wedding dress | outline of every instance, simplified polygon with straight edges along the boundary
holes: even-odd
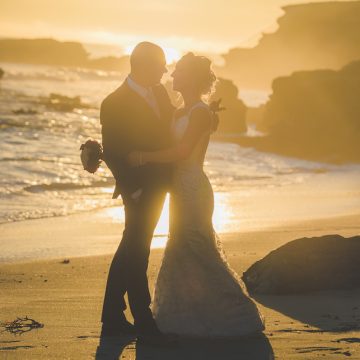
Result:
[[[212,223],[212,217],[214,205],[213,191],[208,179],[203,170],[203,163],[209,140],[210,132],[203,134],[189,158],[179,162],[175,165],[170,204],[170,229],[168,241],[156,284],[152,310],[159,329],[165,333],[170,333],[193,337],[229,337],[246,335],[262,331],[264,327],[263,319],[255,304],[249,297],[242,282],[230,267],[227,262],[219,240],[214,231]],[[206,104],[199,102],[192,107],[186,115],[174,120],[173,127],[173,134],[176,140],[180,141],[187,127],[192,110],[198,107],[203,107],[210,110]]]

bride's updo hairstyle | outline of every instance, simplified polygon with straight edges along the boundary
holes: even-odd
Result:
[[[177,66],[185,73],[190,85],[199,89],[201,95],[205,95],[209,94],[212,90],[213,85],[216,80],[216,77],[214,73],[211,69],[211,61],[207,57],[195,55],[191,52],[190,52],[185,55],[178,61]]]

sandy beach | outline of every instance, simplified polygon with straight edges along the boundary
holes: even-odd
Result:
[[[65,258],[60,256],[51,260],[23,261],[9,261],[0,265],[0,320],[4,322],[27,316],[43,324],[43,328],[16,335],[6,332],[0,333],[0,358],[7,359],[138,359],[270,359],[273,351],[276,359],[341,359],[347,357],[360,360],[360,290],[319,292],[305,295],[277,296],[260,296],[255,299],[266,320],[266,330],[263,337],[232,341],[205,342],[197,341],[181,343],[175,348],[162,349],[137,346],[135,342],[120,340],[100,343],[100,316],[107,271],[113,255],[93,255],[77,257],[66,256],[69,262],[63,262]],[[336,234],[351,236],[360,234],[360,214],[297,223],[256,231],[225,234],[221,235],[228,259],[233,268],[240,274],[270,251],[296,238]],[[97,241],[107,241],[112,244],[120,237],[121,226],[93,216],[78,215],[68,217],[27,221],[2,226],[4,236],[19,241],[39,236],[45,239],[50,236],[52,241],[73,242],[84,238],[91,239],[95,245]],[[153,249],[150,256],[149,273],[150,285],[153,289],[162,256],[162,249]],[[128,311],[127,316],[132,319]]]
[[[3,0],[1,4],[0,75],[0,359],[195,360],[271,360],[360,359],[360,13],[360,0],[320,0],[312,2],[287,0],[209,2],[205,1],[94,1],[64,0],[60,2]],[[264,333],[240,338],[181,339],[174,346],[150,347],[133,338],[101,338],[101,315],[109,268],[125,227],[125,202],[128,243],[122,246],[117,275],[111,276],[108,316],[116,314],[117,289],[128,289],[137,322],[147,325],[143,306],[146,262],[142,235],[153,233],[148,270],[150,293],[154,292],[171,224],[174,249],[163,269],[155,307],[160,329],[183,328],[183,334],[229,334],[250,333],[260,318],[242,298],[239,287],[213,246],[213,229],[218,234],[230,266],[242,279],[265,321]],[[158,205],[150,192],[168,181],[164,165],[175,170],[155,231],[150,227]],[[133,204],[112,196],[115,187],[124,197],[138,195]],[[100,143],[95,159],[87,145],[90,138]],[[125,317],[134,322],[129,308]]]

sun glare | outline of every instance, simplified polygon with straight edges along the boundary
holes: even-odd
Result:
[[[178,61],[179,60],[181,56],[180,52],[176,49],[167,47],[168,48],[164,48],[164,50],[166,58],[167,64],[171,64]]]
[[[226,194],[215,192],[215,205],[213,217],[214,230],[218,233],[225,233],[233,230],[231,227],[231,220],[233,216],[232,210],[228,201]],[[169,223],[169,204],[170,198],[168,193],[165,201],[161,215],[154,233],[154,237],[152,241],[151,248],[164,248],[168,239]],[[115,222],[124,223],[125,219],[124,209],[122,205],[121,207],[114,207],[106,210],[105,215],[111,218]]]
[[[180,51],[176,49],[175,48],[162,46],[163,51],[164,49],[167,64],[171,64],[179,60],[182,55]],[[125,53],[126,55],[130,55],[135,46],[136,45],[132,45],[125,48]]]

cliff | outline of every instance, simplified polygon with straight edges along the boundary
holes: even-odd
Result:
[[[81,67],[108,70],[126,71],[129,69],[128,56],[116,57],[106,57],[95,59],[90,59],[89,55],[81,44],[76,42],[62,42],[52,39],[0,39],[0,61],[7,62],[38,64],[64,66],[77,66]]]
[[[232,79],[243,88],[270,88],[272,80],[277,77],[290,74],[296,70],[333,69],[338,69],[350,62],[360,58],[360,1],[352,2],[333,2],[302,4],[283,7],[284,15],[278,19],[278,30],[273,33],[264,34],[257,46],[253,48],[234,48],[224,55],[226,65],[222,68],[218,68],[218,72],[221,76]]]

